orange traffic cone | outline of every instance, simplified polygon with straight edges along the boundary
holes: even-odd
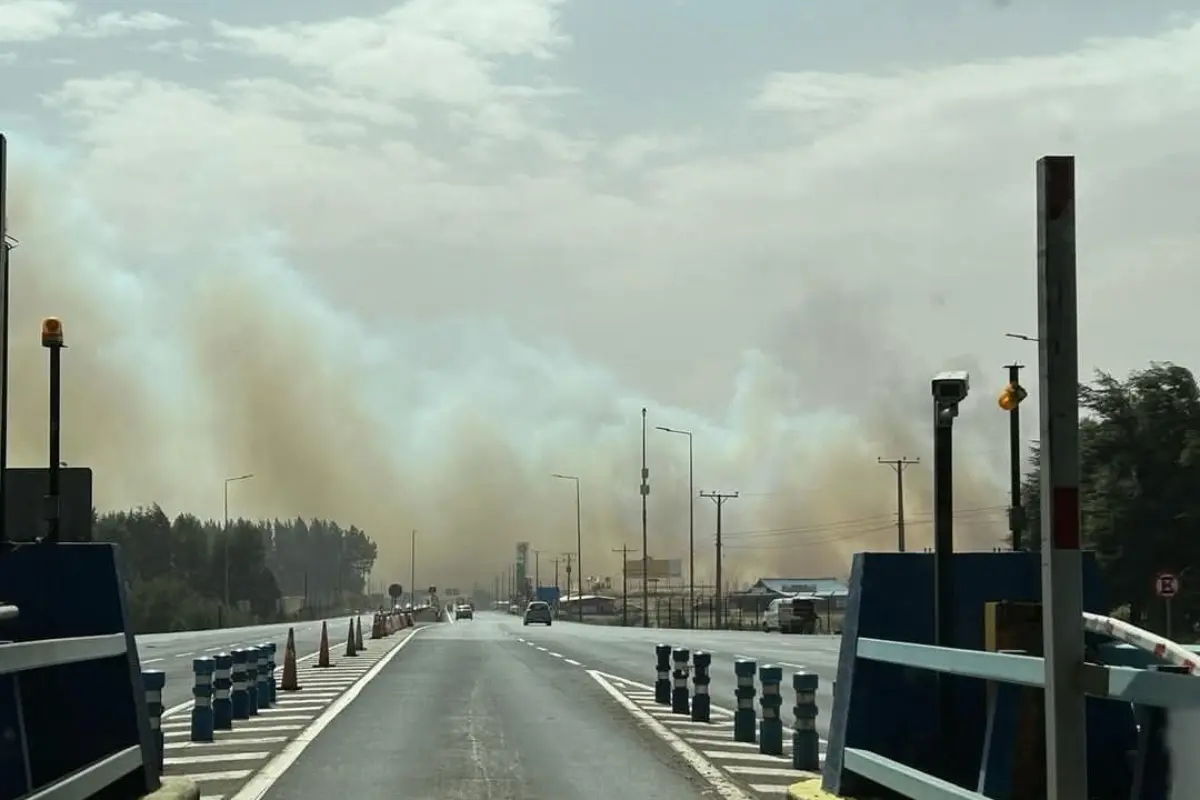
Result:
[[[355,657],[357,653],[355,646],[355,633],[354,622],[350,620],[349,625],[348,636],[344,655],[347,657]]]
[[[320,641],[318,661],[315,666],[318,668],[329,668],[335,665],[330,660],[329,642],[328,637],[327,622],[323,621]]]
[[[297,691],[302,688],[298,682],[296,656],[294,636],[294,630],[289,627],[281,680],[279,688],[284,691]]]
[[[363,651],[366,649],[363,637],[361,621],[361,617],[356,617],[356,626],[355,643],[357,651]]]

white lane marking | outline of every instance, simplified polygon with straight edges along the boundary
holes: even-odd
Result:
[[[145,659],[140,662],[142,664],[148,664],[163,661],[165,658],[159,657],[160,658]]]
[[[199,783],[211,781],[223,781],[242,780],[251,774],[251,770],[230,770],[226,771],[209,772],[196,774],[188,774],[181,776],[184,779]]]
[[[190,652],[186,653],[177,654],[175,657],[178,658],[186,658],[190,657],[194,655],[194,653]]]
[[[173,766],[218,763],[229,761],[251,761],[266,760],[270,755],[270,751],[252,751],[250,752],[241,752],[179,757],[166,757],[163,762],[165,766]]]
[[[582,666],[581,662],[569,658],[565,658],[564,661],[574,666]]]
[[[219,746],[224,743],[231,744],[237,744],[247,742],[247,738],[238,738],[240,734],[251,733],[269,733],[301,730],[304,725],[290,725],[262,726],[246,730],[215,731],[215,744]],[[172,730],[164,731],[164,739],[190,737],[190,729],[185,728],[178,730]],[[210,747],[214,745],[207,743],[199,743],[206,747]],[[312,717],[303,717],[306,722]],[[177,746],[172,743],[167,746]]]
[[[301,732],[269,762],[234,796],[233,800],[260,800],[281,777],[325,728],[352,703],[362,691],[424,628],[413,628],[406,637],[396,645],[372,667],[305,730]]]
[[[760,762],[772,764],[778,764],[787,757],[783,755],[769,755],[758,752],[751,752],[732,750],[702,750],[703,754],[709,759]]]
[[[551,651],[550,650],[549,655],[556,658],[563,658],[563,654]]]
[[[793,668],[798,670],[805,671],[809,669],[807,666],[786,662],[777,662],[779,665]]]
[[[549,652],[547,647],[537,646],[535,648],[542,652]]]
[[[759,775],[769,777],[796,777],[799,771],[789,768],[775,768],[754,766],[728,765],[723,768],[732,774],[741,775]]]
[[[594,680],[620,704],[653,733],[664,741],[688,763],[699,775],[705,779],[724,800],[754,800],[751,796],[744,792],[721,772],[720,768],[710,762],[684,740],[622,693],[619,689],[607,680],[603,673],[595,670],[587,670],[588,674]]]
[[[238,739],[217,739],[213,742],[166,742],[165,746],[168,750],[175,749],[187,749],[200,748],[211,749],[225,746],[262,745],[278,744],[287,741],[287,736],[269,736],[267,737],[250,737]]]
[[[790,789],[791,783],[783,784],[750,784],[749,788],[757,793],[771,795],[771,794],[786,795]],[[201,798],[201,800],[208,800],[208,798]]]

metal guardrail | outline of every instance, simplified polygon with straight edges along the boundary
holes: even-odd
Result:
[[[26,792],[20,800],[86,800],[143,766],[143,753],[140,746],[134,745],[109,754],[49,784],[41,786],[31,786],[31,769],[24,725],[20,679],[22,673],[37,669],[111,658],[127,654],[127,639],[123,633],[28,642],[12,642],[0,644],[0,676],[9,676],[15,685],[18,727],[17,734],[23,761]],[[11,605],[0,605],[0,623],[18,618],[19,609]]]
[[[856,658],[995,682],[1040,688],[1045,686],[1045,667],[1042,657],[969,650],[868,638],[857,640]],[[1083,689],[1090,696],[1161,708],[1200,708],[1200,681],[1191,675],[1165,673],[1128,667],[1086,664]],[[846,747],[843,757],[844,768],[890,790],[915,800],[988,800],[986,795],[961,787],[870,751]]]

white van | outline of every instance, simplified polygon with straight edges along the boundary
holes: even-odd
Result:
[[[814,618],[813,604],[811,600],[792,597],[773,599],[763,614],[761,625],[763,632],[778,631],[782,633],[815,633],[820,621]],[[802,604],[798,614],[797,604]]]

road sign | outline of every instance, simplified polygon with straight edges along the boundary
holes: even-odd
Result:
[[[1156,576],[1155,583],[1156,594],[1161,598],[1170,599],[1176,596],[1180,592],[1180,587],[1178,577],[1174,573],[1162,572]]]

